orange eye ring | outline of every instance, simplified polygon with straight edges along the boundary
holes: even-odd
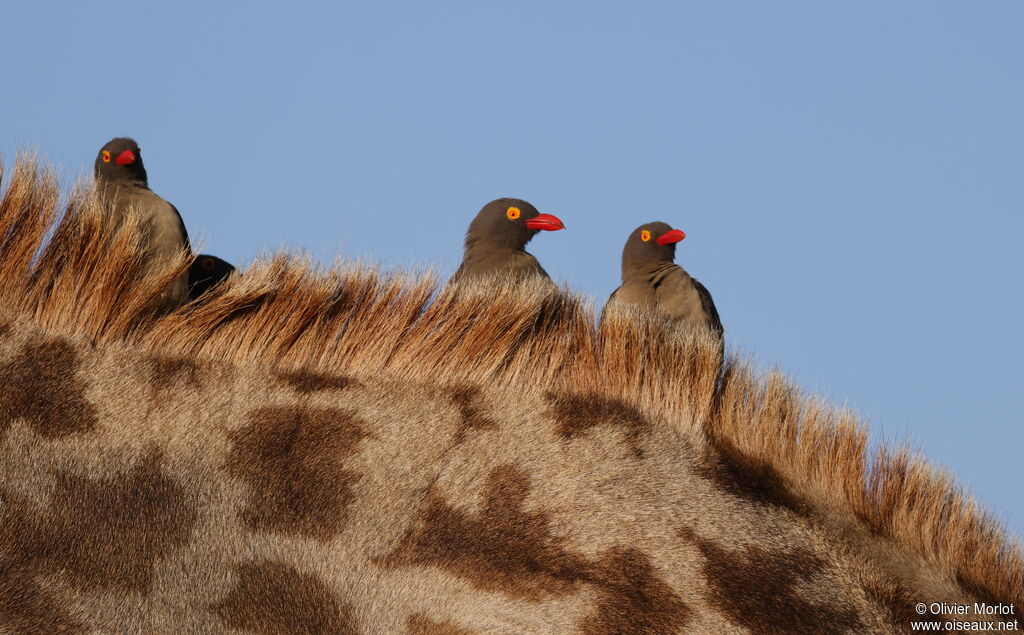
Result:
[[[644,230],[643,230],[640,235],[641,240],[645,242],[646,242],[650,241],[651,237],[651,235],[650,231]]]
[[[201,263],[202,268],[208,271],[213,271],[215,267],[215,261],[211,258],[204,258]]]
[[[508,207],[506,214],[507,218],[511,220],[516,220],[520,218],[521,214],[521,210],[516,207]]]
[[[101,152],[101,156],[102,160],[106,163],[109,163],[111,160],[111,155],[109,151],[104,150]]]

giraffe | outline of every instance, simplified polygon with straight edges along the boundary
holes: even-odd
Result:
[[[731,358],[719,378],[720,351],[714,338],[636,313],[597,322],[586,300],[549,287],[508,285],[446,295],[430,276],[345,265],[321,271],[286,253],[258,263],[168,315],[146,309],[190,265],[185,258],[154,274],[140,258],[145,249],[136,227],[105,228],[94,196],[76,190],[63,208],[53,175],[30,158],[21,158],[0,201],[0,633],[909,633],[917,604],[1023,606],[1024,562],[1020,546],[954,482],[909,451],[884,447],[869,457],[865,429],[853,415],[802,394],[783,377]],[[1015,615],[973,615],[967,618],[1008,623]]]

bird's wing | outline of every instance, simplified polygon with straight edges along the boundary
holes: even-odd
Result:
[[[700,298],[703,309],[709,320],[709,325],[716,333],[722,333],[724,330],[719,314],[710,293],[704,285],[697,280],[691,278]]]
[[[188,233],[180,214],[174,205],[168,202],[166,202],[175,216],[180,229],[184,245],[191,250]]]
[[[602,308],[599,320],[599,324],[603,324],[606,316],[610,308],[614,309],[616,301],[616,297],[620,290],[622,286],[618,287],[612,292]]]
[[[449,286],[456,283],[465,276],[466,270],[466,265],[465,261],[463,261],[449,279],[447,283]]]
[[[132,193],[137,212],[142,214],[150,229],[151,248],[162,257],[169,257],[184,248],[190,249],[188,234],[181,216],[177,209],[169,202],[147,188],[135,188]]]
[[[653,280],[659,312],[669,318],[679,320],[695,326],[703,325],[714,330],[720,329],[721,325],[709,293],[702,285],[687,274],[680,266],[674,264],[657,272]]]

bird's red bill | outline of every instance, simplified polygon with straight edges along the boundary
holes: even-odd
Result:
[[[678,229],[673,229],[658,237],[656,243],[661,246],[682,241],[685,237],[685,233]]]
[[[527,220],[525,224],[527,228],[531,229],[549,231],[563,230],[565,226],[561,220],[555,216],[550,214],[538,214],[540,215]]]
[[[136,158],[133,152],[126,150],[119,154],[115,160],[116,164],[121,166],[128,165],[134,162]]]

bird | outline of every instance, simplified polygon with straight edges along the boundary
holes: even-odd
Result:
[[[236,269],[233,265],[218,257],[206,254],[200,254],[195,259],[190,267],[188,274],[189,300],[194,300],[201,296],[213,287],[228,277]]]
[[[621,271],[622,284],[611,294],[602,313],[602,321],[608,312],[627,307],[637,307],[652,311],[672,322],[711,330],[716,336],[723,337],[724,329],[710,292],[696,279],[674,262],[677,243],[685,239],[685,233],[662,222],[653,222],[639,226],[630,234],[623,248]]]
[[[554,287],[547,273],[534,256],[525,251],[525,246],[540,231],[557,231],[565,228],[564,222],[552,214],[542,214],[532,205],[524,200],[513,198],[500,198],[486,204],[470,224],[466,234],[463,260],[448,284],[498,277],[510,278],[516,281],[523,281],[537,278],[547,281]]]
[[[150,268],[157,268],[173,259],[184,250],[190,250],[188,234],[178,210],[150,189],[139,146],[132,138],[119,137],[108,141],[100,150],[94,162],[94,177],[99,198],[109,221],[115,227],[120,227],[128,214],[141,215],[141,225],[147,233],[147,257]],[[159,303],[161,309],[171,310],[188,299],[188,274],[184,274],[162,291]]]

